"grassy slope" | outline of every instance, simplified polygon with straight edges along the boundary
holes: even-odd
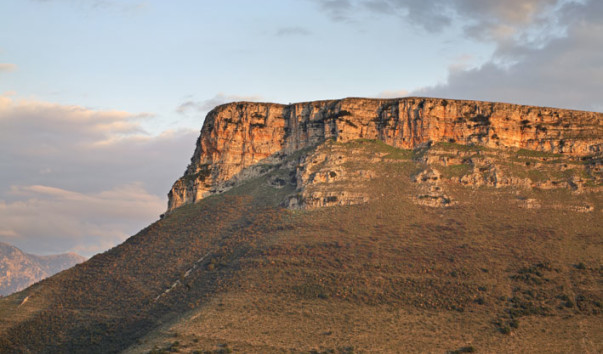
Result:
[[[120,246],[26,290],[0,301],[0,348],[39,351],[111,351],[130,347],[131,352],[146,352],[154,348],[188,351],[201,350],[254,352],[323,351],[418,351],[443,352],[471,346],[478,351],[602,352],[603,346],[601,312],[601,194],[574,195],[567,191],[523,191],[519,197],[576,203],[586,200],[595,206],[595,212],[579,213],[561,209],[519,209],[515,190],[445,186],[459,204],[445,209],[422,207],[411,203],[415,187],[409,177],[420,167],[406,151],[389,151],[381,145],[367,142],[349,144],[350,148],[390,153],[388,161],[371,166],[382,176],[365,185],[373,197],[369,204],[293,212],[274,207],[291,189],[272,189],[261,177],[220,196],[209,198],[198,204],[184,207],[140,232]],[[154,300],[177,280],[181,283],[155,303]],[[203,255],[203,260],[185,277],[186,272]],[[17,308],[18,303],[29,294],[29,302]]]
[[[176,346],[183,352],[200,348],[218,350],[224,345],[239,351],[345,351],[352,347],[355,351],[446,351],[471,346],[480,351],[582,352],[602,349],[600,247],[600,195],[572,195],[569,191],[523,192],[524,196],[575,202],[584,198],[597,206],[594,213],[578,213],[552,209],[529,210],[518,208],[515,191],[486,188],[475,189],[447,186],[460,205],[445,209],[433,209],[414,205],[410,199],[414,186],[408,182],[417,165],[404,160],[408,155],[400,152],[400,162],[376,166],[384,177],[370,183],[371,195],[380,197],[365,205],[294,213],[286,229],[265,236],[259,246],[241,260],[232,284],[208,303],[150,334],[132,352]]]

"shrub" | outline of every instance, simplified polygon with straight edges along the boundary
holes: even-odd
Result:
[[[509,323],[509,325],[512,329],[513,328],[517,329],[519,326],[519,321],[517,319],[512,319]]]
[[[466,347],[462,347],[456,350],[447,352],[449,354],[456,354],[467,353],[471,353],[475,352],[475,348],[472,346],[464,346]]]

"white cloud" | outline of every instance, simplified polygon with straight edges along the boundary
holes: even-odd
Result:
[[[603,21],[603,2],[593,1],[583,5],[575,4],[566,6],[563,10],[562,20],[567,26],[566,36],[551,39],[542,46],[527,45],[520,42],[511,42],[500,46],[492,59],[478,68],[459,70],[450,70],[447,81],[442,84],[417,90],[412,94],[470,99],[488,100],[588,110],[601,110],[601,97],[603,97],[603,50]]]
[[[18,133],[15,139],[23,139],[24,135],[35,134],[40,134],[46,137],[56,137],[70,135],[72,139],[70,143],[85,144],[112,136],[139,133],[144,133],[139,122],[147,115],[136,115],[122,111],[98,111],[75,105],[62,105],[28,99],[15,100],[3,94],[0,98],[0,126]]]
[[[12,71],[13,71],[17,69],[17,65],[16,64],[8,63],[0,63],[0,72],[7,71],[5,72]]]
[[[361,10],[368,11],[378,16],[395,16],[422,29],[433,32],[440,32],[454,26],[463,28],[464,33],[478,42],[491,44],[496,48],[492,56],[476,68],[470,56],[455,58],[449,65],[447,78],[441,83],[411,91],[411,95],[421,95],[509,102],[588,110],[601,110],[603,93],[603,42],[603,0],[435,0],[431,1],[415,0],[376,0],[324,1],[317,0],[328,14],[334,13],[352,23],[354,18],[365,16]]]
[[[7,203],[0,200],[0,223],[3,229],[0,235],[10,238],[9,242],[16,244],[34,253],[56,253],[71,251],[89,250],[88,255],[105,250],[108,245],[114,245],[123,241],[151,220],[156,219],[166,206],[163,199],[146,191],[140,183],[118,186],[113,189],[96,193],[81,193],[43,185],[25,186],[12,186],[11,193],[20,197],[17,201]]]
[[[401,97],[408,96],[409,92],[406,90],[386,90],[381,92],[375,97],[382,98],[397,98]]]
[[[194,114],[202,113],[206,113],[214,108],[219,105],[231,102],[244,101],[248,101],[255,102],[263,100],[261,96],[250,96],[228,95],[222,93],[218,93],[217,95],[212,98],[200,101],[189,100],[184,102],[176,108],[176,112],[181,114],[196,113]]]
[[[0,229],[0,237],[7,238],[14,238],[18,237],[18,235],[14,230],[4,229]]]
[[[321,8],[332,20],[337,21],[349,21],[350,12],[353,8],[353,4],[352,1],[346,0],[314,0]]]
[[[521,33],[529,27],[533,27],[545,23],[550,11],[570,0],[432,0],[428,1],[422,0],[314,0],[333,21],[355,23],[354,19],[363,15],[363,9],[381,15],[397,16],[406,22],[414,24],[430,32],[439,32],[456,22],[462,24],[466,29],[466,33],[474,38],[502,40]]]
[[[143,120],[148,119],[149,114],[133,114],[121,111],[100,111],[78,106],[70,106],[32,100],[18,100],[5,96],[0,96],[0,148],[3,152],[0,156],[0,188],[15,184],[36,185],[48,185],[81,191],[108,189],[116,185],[139,181],[143,181],[150,191],[162,195],[169,189],[169,185],[184,168],[193,150],[197,131],[191,129],[187,130],[167,131],[157,136],[146,134],[140,125]]]
[[[32,100],[20,100],[5,95],[0,97],[0,157],[0,241],[5,240],[31,253],[52,253],[70,251],[84,252],[88,255],[116,244],[156,219],[165,209],[167,204],[166,195],[171,185],[183,172],[193,151],[198,130],[166,131],[157,136],[146,134],[140,125],[150,114],[133,114],[128,112],[94,110],[79,106],[57,104]]]

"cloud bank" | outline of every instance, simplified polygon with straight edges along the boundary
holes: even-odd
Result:
[[[491,58],[478,67],[469,67],[464,63],[451,63],[447,78],[440,83],[432,86],[412,89],[410,95],[437,96],[466,99],[473,99],[599,111],[603,110],[603,50],[603,2],[595,0],[436,0],[432,1],[412,0],[378,0],[372,1],[350,0],[316,0],[327,15],[335,21],[346,21],[351,23],[362,14],[370,13],[377,16],[398,16],[400,20],[415,25],[418,31],[437,33],[459,26],[465,35],[477,42],[494,44],[496,48]]]
[[[495,0],[372,0],[314,0],[327,15],[335,21],[355,22],[355,19],[368,11],[379,15],[394,16],[430,32],[440,32],[456,22],[462,23],[466,33],[476,38],[487,39],[499,39],[507,35],[519,32],[526,28],[546,21],[548,13],[556,8],[563,1],[557,0],[509,0],[505,1]]]
[[[457,98],[504,101],[516,103],[588,110],[603,111],[603,52],[598,48],[603,48],[603,2],[593,1],[586,4],[567,4],[561,10],[560,20],[567,26],[565,35],[551,38],[543,45],[513,41],[501,44],[491,60],[477,68],[462,70],[451,70],[445,83],[421,89],[413,93],[418,95],[441,96]]]
[[[0,201],[0,236],[6,242],[23,246],[27,249],[34,249],[38,252],[60,253],[66,250],[85,255],[90,255],[107,249],[121,242],[149,222],[157,218],[158,212],[165,208],[164,200],[158,196],[151,194],[139,183],[117,186],[111,189],[95,193],[89,192],[83,193],[42,185],[20,186],[12,186],[10,193],[20,199],[10,202]]]
[[[140,123],[150,118],[150,114],[132,114],[128,112],[95,110],[79,106],[62,105],[34,100],[17,100],[5,95],[0,97],[0,164],[0,240],[13,244],[29,252],[43,254],[74,251],[87,256],[115,245],[156,219],[166,208],[166,194],[172,183],[184,169],[198,133],[192,130],[168,131],[156,136],[146,134]]]

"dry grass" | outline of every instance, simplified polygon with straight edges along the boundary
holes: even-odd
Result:
[[[471,347],[478,352],[591,352],[603,351],[601,252],[601,194],[595,193],[574,194],[569,191],[518,191],[511,189],[477,188],[471,189],[451,184],[444,187],[459,204],[446,208],[432,208],[415,205],[412,198],[418,187],[410,180],[423,163],[407,152],[399,152],[367,141],[346,145],[353,149],[388,157],[381,162],[348,167],[374,169],[379,176],[362,186],[371,194],[371,202],[361,205],[292,212],[276,206],[292,188],[275,189],[267,185],[265,175],[228,192],[179,209],[118,247],[43,284],[57,295],[47,295],[46,317],[35,316],[31,322],[9,329],[1,338],[13,348],[35,350],[46,332],[64,339],[52,342],[51,351],[94,351],[127,349],[131,352],[166,351],[267,352],[445,352]],[[580,213],[548,205],[589,203],[596,207],[592,213]],[[538,198],[544,206],[540,209],[518,208],[520,198]],[[80,312],[70,317],[61,317],[58,305]],[[180,284],[156,302],[152,300],[179,279]],[[6,299],[0,301],[0,310],[7,314],[13,305]],[[202,255],[208,255],[188,276],[183,276]],[[31,344],[21,339],[25,332],[37,339]],[[41,322],[50,316],[53,326]]]
[[[469,346],[474,347],[477,352],[529,352],[533,353],[568,352],[595,352],[601,345],[593,341],[600,337],[601,325],[596,322],[596,318],[585,316],[574,316],[570,318],[546,317],[531,317],[521,322],[521,326],[510,336],[502,335],[489,324],[490,319],[487,314],[468,314],[451,311],[438,311],[380,305],[371,307],[359,306],[344,302],[333,302],[316,299],[293,302],[269,295],[258,295],[251,297],[246,293],[230,293],[216,298],[205,306],[178,319],[175,324],[167,325],[140,340],[140,344],[129,349],[126,353],[148,352],[155,347],[165,347],[178,340],[180,352],[192,352],[196,350],[216,350],[225,344],[235,352],[285,353],[318,351],[323,352],[342,352],[350,348],[355,352],[446,352]]]

